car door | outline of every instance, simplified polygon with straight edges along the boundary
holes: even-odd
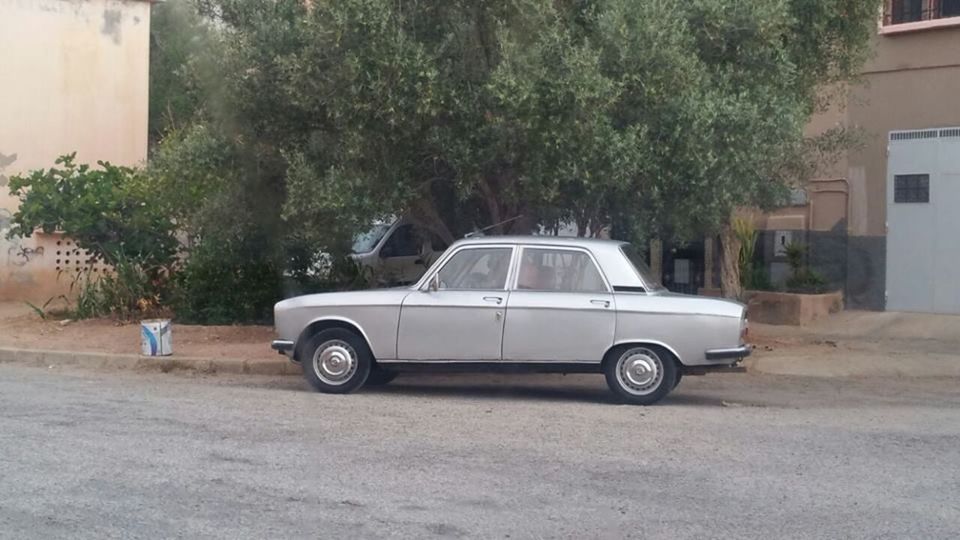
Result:
[[[503,342],[503,361],[572,362],[600,362],[604,354],[613,343],[616,326],[616,306],[610,288],[591,254],[583,249],[541,246],[524,246],[518,258],[519,267],[508,300]]]
[[[405,298],[401,310],[397,345],[399,359],[409,361],[500,361],[503,327],[508,298],[507,284],[515,248],[507,245],[485,245],[460,248],[444,261],[436,272],[439,286],[436,291],[429,287],[412,292]]]

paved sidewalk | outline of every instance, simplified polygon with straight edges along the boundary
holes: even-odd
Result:
[[[890,312],[845,311],[815,325],[803,327],[761,325],[751,325],[751,341],[757,345],[754,356],[746,363],[753,371],[774,374],[834,377],[839,376],[902,376],[925,377],[960,377],[960,316]]]

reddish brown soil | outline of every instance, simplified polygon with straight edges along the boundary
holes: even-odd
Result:
[[[64,324],[57,321],[45,321],[33,312],[26,313],[21,310],[14,314],[9,310],[0,310],[0,347],[13,347],[33,349],[91,351],[113,353],[137,354],[140,350],[140,334],[139,323],[126,323],[105,319],[75,321]],[[274,337],[273,328],[265,326],[196,326],[173,324],[173,353],[178,356],[206,357],[210,358],[223,357],[242,359],[276,359],[276,354],[269,348],[270,342]]]

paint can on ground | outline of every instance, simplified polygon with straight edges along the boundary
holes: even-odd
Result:
[[[170,320],[165,319],[141,320],[141,354],[145,356],[167,356],[172,354],[172,332]]]

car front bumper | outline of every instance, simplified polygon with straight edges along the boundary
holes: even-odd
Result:
[[[281,354],[286,354],[292,352],[294,348],[294,342],[289,340],[274,340],[271,344],[271,348]]]

